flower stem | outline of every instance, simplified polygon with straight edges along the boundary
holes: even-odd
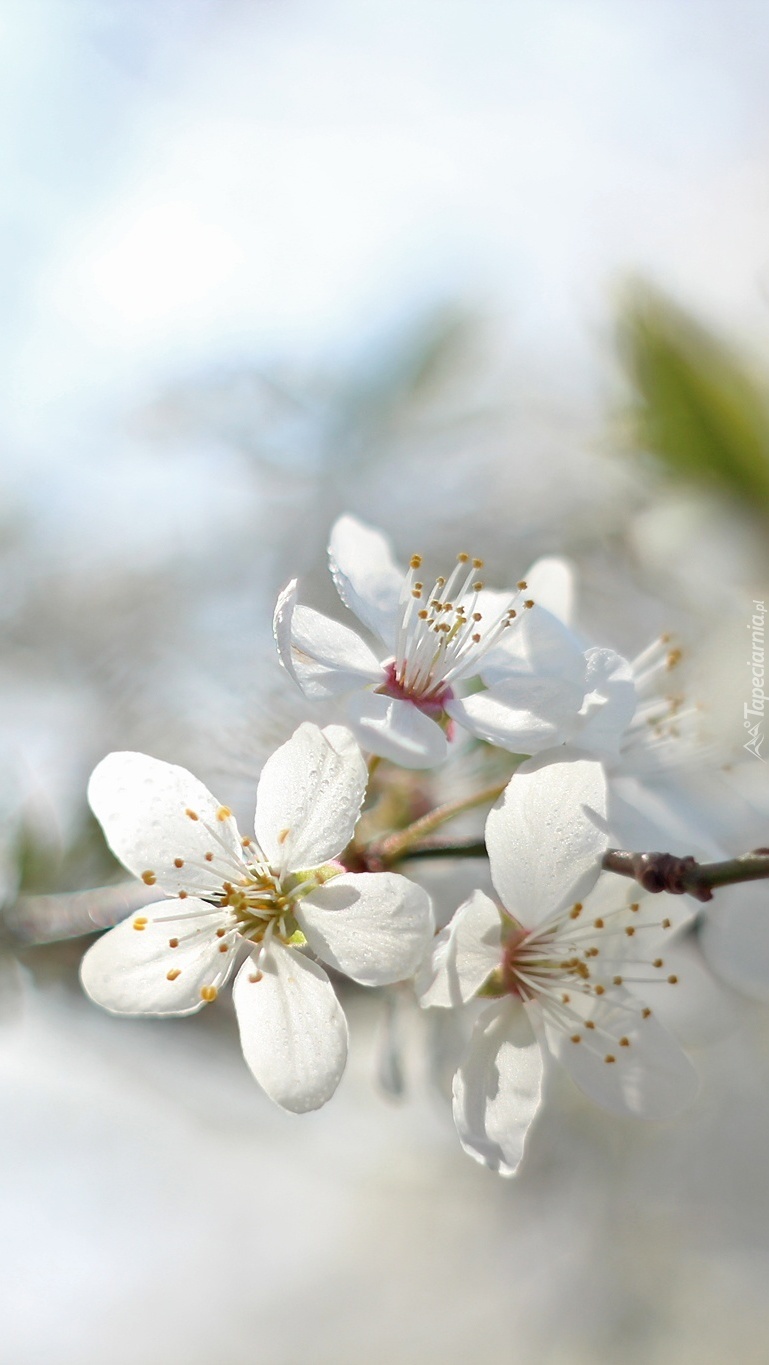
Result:
[[[467,811],[486,804],[491,805],[502,794],[509,782],[509,777],[503,781],[495,783],[484,788],[465,799],[438,806],[406,827],[373,842],[368,848],[365,855],[366,863],[370,870],[385,870],[407,856],[424,856],[418,850],[421,842],[444,824]],[[451,856],[450,851],[439,854],[429,854],[425,856]],[[468,856],[465,852],[457,856]],[[448,851],[453,846],[446,846]]]

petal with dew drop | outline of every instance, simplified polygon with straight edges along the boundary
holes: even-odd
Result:
[[[505,1177],[515,1174],[523,1155],[526,1136],[540,1105],[543,1068],[541,1049],[534,1036],[524,1010],[518,1002],[507,1000],[484,1012],[475,1027],[465,1056],[454,1078],[453,1091],[454,1119],[464,1150],[477,1161]]]
[[[243,872],[243,851],[233,815],[187,769],[135,752],[117,752],[108,755],[96,766],[88,784],[88,800],[116,857],[135,875],[173,896],[183,890],[189,895],[207,895],[221,890],[223,881],[239,879]]]
[[[84,955],[80,972],[83,988],[94,1002],[115,1014],[178,1015],[192,1014],[214,999],[234,965],[237,941],[229,913],[192,897],[182,901],[170,899],[144,907],[99,938]]]
[[[269,1098],[285,1109],[299,1114],[317,1109],[329,1100],[339,1084],[346,1062],[348,1038],[346,1019],[330,982],[322,968],[296,950],[274,942],[262,950],[257,965],[252,957],[244,964],[234,982],[233,995],[243,1053],[250,1070]]]
[[[392,650],[400,616],[405,577],[394,561],[388,540],[382,533],[349,515],[344,515],[335,522],[331,532],[328,552],[332,576],[343,603]]]
[[[493,901],[480,890],[476,890],[458,909],[451,921],[436,938],[415,982],[421,1006],[451,1007],[460,1005],[471,999],[500,964],[502,951],[502,927],[499,910]]]
[[[365,761],[350,731],[344,727],[330,726],[323,729],[307,722],[299,726],[290,739],[271,755],[264,766],[258,784],[255,818],[256,838],[268,861],[276,868],[292,871],[314,868],[334,858],[351,839],[365,794],[368,774]]]
[[[296,604],[297,582],[293,579],[279,596],[274,615],[274,631],[280,659],[287,671],[308,698],[315,700],[333,697],[367,684],[384,680],[384,670],[374,654],[354,631],[312,609]]]
[[[372,986],[384,985],[410,978],[418,968],[431,938],[433,925],[430,901],[426,892],[408,879],[395,873],[345,874],[328,882],[297,904],[296,917],[312,951],[322,960],[361,984]]]
[[[600,860],[609,843],[604,829],[607,794],[603,769],[598,762],[582,760],[564,763],[528,762],[518,769],[488,817],[485,834],[493,883],[504,905],[523,924],[530,929],[571,902],[581,900],[595,883],[600,873]]]

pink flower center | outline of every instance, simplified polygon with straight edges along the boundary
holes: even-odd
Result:
[[[441,716],[447,703],[454,699],[454,691],[449,685],[440,683],[429,691],[423,693],[400,682],[396,674],[397,661],[393,660],[385,666],[386,682],[376,689],[379,692],[392,697],[410,702],[433,719],[438,720]]]

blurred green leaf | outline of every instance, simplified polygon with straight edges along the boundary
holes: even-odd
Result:
[[[629,411],[632,445],[656,456],[673,475],[713,488],[719,488],[769,513],[769,398],[744,362],[728,346],[665,297],[649,288],[637,288],[631,293],[620,320],[619,339],[621,357],[634,391]]]

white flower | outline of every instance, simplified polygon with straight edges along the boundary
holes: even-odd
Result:
[[[240,836],[231,812],[185,769],[136,753],[111,753],[96,768],[89,783],[89,800],[113,851],[129,870],[172,899],[149,905],[102,936],[85,955],[80,972],[85,990],[94,1001],[116,1014],[189,1015],[213,999],[232,972],[241,944],[256,945],[235,978],[233,995],[245,1060],[268,1096],[285,1109],[300,1112],[321,1107],[335,1091],[346,1062],[348,1026],[327,974],[297,947],[306,943],[317,957],[363,985],[381,985],[411,976],[422,958],[433,928],[427,893],[396,873],[350,874],[331,862],[351,839],[366,789],[367,767],[352,736],[345,728],[304,725],[267,761],[258,784],[254,839]]]
[[[555,1056],[589,1098],[616,1113],[651,1118],[669,1117],[687,1104],[696,1091],[695,1075],[681,1048],[635,991],[645,982],[674,981],[658,942],[673,926],[667,908],[662,916],[651,897],[624,900],[617,878],[607,874],[597,883],[606,840],[601,831],[606,809],[606,785],[600,764],[589,761],[522,766],[487,819],[486,838],[492,879],[503,909],[481,891],[475,891],[437,938],[417,982],[422,1005],[460,1006],[479,994],[495,1000],[480,1017],[454,1081],[454,1116],[463,1147],[477,1160],[505,1175],[513,1174],[521,1161],[526,1133],[540,1105],[544,1053]]]
[[[476,736],[514,752],[532,754],[568,739],[576,716],[600,683],[601,662],[587,658],[575,638],[551,613],[533,602],[541,586],[544,598],[564,603],[569,587],[560,561],[542,560],[512,593],[488,591],[477,577],[483,562],[461,553],[452,572],[429,587],[420,579],[421,556],[415,555],[406,574],[395,564],[386,537],[350,516],[342,516],[333,526],[329,547],[330,568],[341,599],[390,651],[381,660],[353,630],[297,603],[297,582],[293,579],[280,595],[275,611],[275,633],[281,662],[308,698],[317,699],[348,695],[347,720],[365,748],[409,768],[433,767],[444,759],[455,721]],[[480,680],[487,690],[464,698],[456,690],[472,680]]]

